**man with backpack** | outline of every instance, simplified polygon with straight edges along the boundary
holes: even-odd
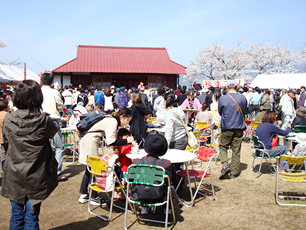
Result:
[[[77,105],[79,102],[83,102],[83,105],[85,108],[88,102],[88,98],[86,94],[84,89],[82,88],[81,87],[80,93],[77,98]]]

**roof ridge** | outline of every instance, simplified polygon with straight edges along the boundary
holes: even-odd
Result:
[[[166,50],[166,48],[164,47],[131,47],[115,46],[102,46],[86,45],[79,45],[78,48],[84,48],[82,47],[86,48],[84,47],[91,48],[89,47],[94,48],[103,48],[120,49],[142,49],[159,50]]]

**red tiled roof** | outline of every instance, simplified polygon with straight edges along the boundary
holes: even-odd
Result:
[[[77,57],[53,70],[52,72],[87,72],[110,73],[146,73],[169,74],[186,74],[185,67],[171,60],[165,48],[153,48],[131,47],[118,47],[96,46],[89,46],[79,45],[77,51]]]

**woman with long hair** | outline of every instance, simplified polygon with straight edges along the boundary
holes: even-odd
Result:
[[[146,111],[146,107],[143,102],[141,96],[142,95],[138,92],[133,92],[131,97],[132,103],[131,109],[132,113],[132,119],[130,123],[130,132],[136,141],[139,143],[146,137],[146,133],[145,122],[144,118]]]
[[[164,124],[165,118],[165,117],[167,110],[165,106],[164,100],[164,96],[163,96],[165,92],[164,88],[159,88],[158,90],[158,94],[159,96],[155,99],[154,106],[155,107],[153,107],[156,112],[156,120],[158,124]]]
[[[7,153],[6,159],[4,165],[1,195],[11,200],[12,216],[10,222],[10,229],[39,229],[39,217],[41,202],[48,197],[57,186],[58,182],[57,173],[57,162],[51,147],[50,141],[57,132],[59,128],[56,122],[55,124],[47,113],[42,113],[43,94],[38,83],[32,80],[24,80],[18,84],[16,91],[13,97],[13,103],[19,110],[7,114],[4,119],[3,126],[3,146]]]
[[[215,88],[212,98],[212,103],[210,105],[210,110],[213,111],[218,111],[218,105],[219,99],[222,95],[221,90],[220,88]]]
[[[91,90],[89,95],[88,98],[88,104],[86,105],[86,109],[90,111],[93,110],[94,110],[95,103],[94,96],[95,91],[93,90]]]

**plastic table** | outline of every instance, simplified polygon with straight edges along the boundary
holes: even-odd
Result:
[[[148,128],[151,130],[155,130],[159,132],[159,133],[164,135],[166,131],[166,130],[165,126],[160,126],[162,127]],[[193,129],[189,126],[187,126],[187,130],[190,131]]]

